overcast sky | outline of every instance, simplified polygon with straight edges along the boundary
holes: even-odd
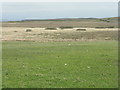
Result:
[[[31,19],[46,19],[63,18],[96,18],[113,17],[117,17],[118,15],[118,3],[116,2],[45,2],[33,3],[28,2],[20,3],[11,2],[9,3],[7,2],[2,4],[2,18],[4,21],[8,20],[12,21],[16,20]]]

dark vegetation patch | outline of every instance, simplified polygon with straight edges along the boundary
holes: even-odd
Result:
[[[26,32],[31,32],[33,30],[29,29],[26,29]]]
[[[19,31],[15,31],[13,32],[17,32]]]
[[[76,29],[76,31],[86,31],[86,29]]]
[[[50,26],[49,28],[45,28],[45,30],[56,30],[58,29],[53,27],[51,28]]]
[[[113,26],[102,27],[98,26],[100,27],[94,27],[97,28],[101,29],[108,28],[116,28]]]
[[[62,29],[73,29],[73,27],[69,26],[63,26],[58,28]]]

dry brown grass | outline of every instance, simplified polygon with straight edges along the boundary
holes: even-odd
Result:
[[[90,28],[86,28],[86,31],[85,32],[81,31],[76,31],[77,28],[70,29],[66,29],[62,30],[61,29],[55,30],[45,30],[45,28],[32,28],[16,27],[3,27],[3,35],[2,40],[9,40],[24,41],[30,41],[28,40],[37,41],[43,42],[54,41],[74,41],[89,40],[117,40],[118,36],[117,28],[111,29],[100,29]],[[31,32],[26,32],[27,29],[31,29],[33,31]]]
[[[51,27],[55,28],[58,27],[81,27],[88,28],[103,27],[114,27],[112,26],[116,27],[118,26],[118,22],[117,18],[113,18],[109,19],[109,22],[106,22],[107,19],[102,19],[102,22],[101,19],[94,19],[96,18],[92,19],[82,18],[81,19],[77,19],[67,20],[69,19],[61,20],[53,20],[39,21],[23,21],[19,22],[21,21],[17,22],[13,21],[14,22],[4,22],[2,26],[5,27],[25,27],[29,28],[29,27],[33,28],[40,27],[38,28],[42,28],[46,27],[44,28]]]

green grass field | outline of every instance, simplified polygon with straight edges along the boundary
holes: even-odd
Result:
[[[3,44],[3,76],[2,74],[3,83],[2,81],[3,88],[55,88],[113,88],[118,87],[118,79],[117,81],[118,75],[118,46],[117,41],[100,41],[68,42],[47,42],[43,43],[39,42],[34,42],[14,41],[4,41]]]

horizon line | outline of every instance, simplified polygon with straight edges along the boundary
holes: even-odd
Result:
[[[81,18],[77,17],[73,18],[75,17],[67,18],[47,18],[49,19],[45,18],[47,19],[43,18],[45,19],[37,18],[31,18],[18,20],[7,20],[1,19],[2,22],[17,21],[30,21],[34,20],[32,21],[37,20],[52,20],[61,19],[59,20],[66,19],[96,19],[109,18],[116,18],[120,17],[120,16],[115,16],[117,17],[113,16],[115,17],[85,17]]]

